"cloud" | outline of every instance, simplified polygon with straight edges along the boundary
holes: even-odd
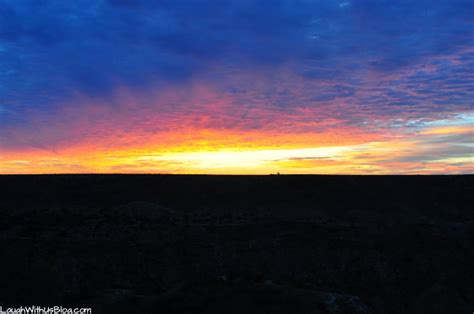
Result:
[[[155,87],[165,83],[186,80],[192,77],[209,73],[212,67],[228,67],[235,66],[250,69],[263,69],[293,62],[308,76],[320,79],[330,77],[335,80],[345,80],[371,70],[385,72],[416,64],[427,57],[451,54],[472,44],[472,18],[467,12],[474,7],[470,1],[402,2],[359,1],[355,3],[328,1],[272,1],[271,6],[261,1],[222,1],[217,4],[213,1],[103,1],[83,0],[72,3],[57,1],[5,1],[0,4],[0,40],[5,47],[3,53],[7,61],[1,64],[2,72],[11,71],[16,74],[5,78],[0,82],[7,87],[4,97],[11,101],[25,104],[29,101],[44,102],[49,105],[59,97],[72,97],[76,91],[90,95],[105,95],[124,85],[134,88]]]
[[[163,144],[165,135],[191,132],[184,141],[191,145],[189,139],[200,130],[214,134],[257,134],[260,139],[277,130],[279,134],[289,134],[284,145],[301,145],[301,134],[333,144],[355,138],[357,143],[376,140],[384,141],[418,132],[422,124],[450,119],[474,109],[474,33],[473,2],[468,0],[434,1],[336,1],[278,0],[274,1],[226,0],[222,1],[170,0],[162,1],[140,0],[88,0],[68,1],[0,0],[0,148],[10,151],[35,149],[57,153],[68,147],[101,142],[102,149],[112,146],[140,146],[153,140]],[[449,137],[436,137],[429,140],[441,142],[460,139],[458,133]],[[219,143],[219,136],[210,137]],[[242,136],[239,140],[251,143]]]

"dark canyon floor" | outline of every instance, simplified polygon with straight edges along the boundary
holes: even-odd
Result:
[[[279,175],[255,176],[144,175],[0,175],[0,218],[2,222],[0,234],[0,306],[54,305],[92,307],[92,313],[295,313],[377,313],[398,314],[473,313],[474,302],[474,175],[444,176],[313,176]]]

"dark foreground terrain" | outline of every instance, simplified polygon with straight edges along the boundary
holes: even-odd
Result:
[[[180,176],[158,175],[52,175],[48,176],[0,176],[0,215],[2,223],[0,234],[0,306],[31,305],[56,305],[93,307],[92,313],[269,313],[273,314],[286,313],[398,313],[473,313],[474,306],[474,176]]]

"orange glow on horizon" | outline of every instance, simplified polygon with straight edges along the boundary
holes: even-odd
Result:
[[[117,96],[118,104],[114,107],[92,102],[82,106],[69,106],[59,113],[63,120],[55,120],[47,116],[36,119],[38,125],[32,123],[32,128],[42,130],[38,135],[29,133],[11,133],[13,143],[17,139],[30,144],[45,139],[46,145],[30,145],[8,148],[0,148],[0,173],[6,174],[23,173],[168,173],[239,174],[298,173],[317,174],[357,174],[474,173],[472,143],[451,143],[442,137],[448,135],[461,135],[465,137],[473,133],[472,117],[469,113],[447,125],[430,124],[416,129],[409,134],[386,126],[391,121],[379,121],[384,127],[371,129],[366,126],[347,125],[340,119],[324,116],[326,108],[301,108],[295,111],[283,112],[263,106],[256,109],[242,109],[233,105],[231,99],[217,95],[207,88],[198,86],[183,95],[174,91],[157,96],[150,96],[151,102],[150,107],[138,106],[142,99],[126,92]],[[448,148],[463,151],[452,156],[443,152]],[[178,116],[173,112],[181,110],[177,104],[190,103]],[[237,118],[247,114],[250,118]],[[253,125],[254,120],[258,122],[258,128]],[[64,137],[60,131],[68,131]],[[333,110],[342,110],[336,106]]]
[[[241,132],[206,130],[196,130],[180,133],[161,133],[149,138],[150,142],[141,146],[108,146],[109,139],[93,144],[87,141],[75,146],[61,148],[54,151],[38,150],[4,152],[0,158],[0,173],[163,173],[214,174],[267,174],[271,173],[320,174],[344,174],[443,173],[472,172],[474,168],[471,158],[404,162],[403,159],[420,149],[420,144],[411,138],[385,138],[375,134],[363,134],[354,130],[315,134],[267,134],[256,132]],[[445,129],[425,131],[422,136],[445,134]]]

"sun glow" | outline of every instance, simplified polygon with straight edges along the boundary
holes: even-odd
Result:
[[[345,146],[337,147],[304,148],[300,149],[284,149],[240,151],[213,151],[195,152],[173,153],[162,156],[150,157],[141,157],[136,160],[141,161],[173,161],[191,165],[195,168],[204,170],[208,169],[223,168],[257,168],[279,161],[311,159],[336,158],[345,152],[353,150],[358,146]]]
[[[463,119],[455,121],[451,121],[452,125],[435,125],[431,123],[411,134],[397,134],[390,136],[386,134],[364,133],[356,129],[345,129],[316,133],[274,133],[259,131],[239,131],[183,128],[181,132],[160,132],[146,136],[131,132],[125,136],[109,136],[93,141],[86,138],[83,142],[54,149],[4,150],[0,156],[0,173],[153,173],[226,174],[311,173],[327,174],[448,173],[469,173],[474,171],[474,149],[472,145],[473,127]],[[456,136],[456,142],[446,141],[446,136]]]

